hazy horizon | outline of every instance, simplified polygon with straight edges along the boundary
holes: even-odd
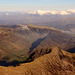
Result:
[[[46,26],[50,26],[56,28],[65,30],[69,30],[75,32],[74,27],[75,29],[75,0],[0,0],[0,24],[8,25],[13,24],[24,24],[22,25],[30,24],[35,25]],[[69,29],[70,28],[72,29]]]

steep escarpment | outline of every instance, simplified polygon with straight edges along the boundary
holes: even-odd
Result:
[[[50,53],[45,55],[38,58],[32,62],[24,64],[19,65],[21,66],[13,67],[4,67],[0,66],[0,74],[3,75],[7,74],[8,75],[14,75],[12,74],[17,75],[74,75],[75,73],[75,57],[74,59],[75,55],[75,54],[72,54],[60,49],[56,47],[52,49]]]

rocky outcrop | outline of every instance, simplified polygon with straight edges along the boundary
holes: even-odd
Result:
[[[75,75],[75,54],[72,54],[60,49],[56,47],[52,49],[50,53],[42,56],[36,59],[32,62],[20,65],[21,66],[13,67],[4,67],[0,66],[0,74],[3,75]]]

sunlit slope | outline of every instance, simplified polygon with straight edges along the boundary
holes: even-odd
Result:
[[[62,50],[56,47],[52,49],[50,53],[40,57],[33,61],[33,62],[20,65],[21,66],[13,67],[4,67],[0,66],[0,74],[3,75],[7,74],[8,75],[14,75],[12,74],[17,75],[61,75],[59,74],[64,75],[69,75],[67,74],[72,75],[74,75],[75,73],[75,58],[74,60],[75,54],[72,54]]]

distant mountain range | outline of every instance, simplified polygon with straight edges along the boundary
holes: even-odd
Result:
[[[64,30],[70,33],[71,31],[74,35],[75,31],[75,10],[73,9],[68,9],[70,10],[57,11],[43,10],[29,11],[17,12],[19,11],[0,11],[0,24],[7,25],[11,24],[9,25],[13,24],[11,25],[16,24],[21,24],[25,25],[30,24],[40,26],[46,26],[53,27],[57,29]]]

